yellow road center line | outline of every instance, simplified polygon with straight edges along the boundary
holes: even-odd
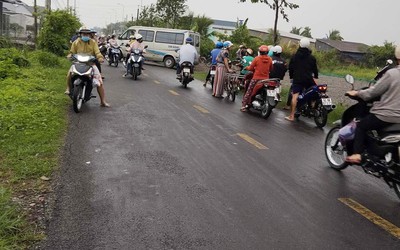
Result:
[[[155,80],[154,79],[154,83],[159,84],[161,84],[159,81]]]
[[[367,208],[355,201],[349,198],[339,198],[338,200],[340,201],[360,214],[376,225],[380,227],[397,238],[400,239],[400,228],[379,216]]]
[[[236,134],[244,140],[248,142],[259,149],[270,149],[249,136],[245,134],[241,133],[238,133]]]
[[[193,105],[193,107],[203,113],[210,113],[208,110],[202,107],[197,105]]]
[[[176,96],[180,96],[178,95],[180,94],[172,90],[169,90],[170,93]]]

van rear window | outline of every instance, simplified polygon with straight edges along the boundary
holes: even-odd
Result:
[[[180,45],[183,44],[184,38],[184,34],[182,33],[167,32],[157,31],[155,41],[159,43],[178,44]]]

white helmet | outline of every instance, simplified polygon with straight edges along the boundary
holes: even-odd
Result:
[[[310,40],[307,38],[302,38],[299,43],[300,47],[303,48],[309,48],[310,46]]]
[[[396,45],[395,52],[395,57],[400,60],[400,45],[398,45],[397,47]]]
[[[273,47],[272,50],[273,52],[278,54],[282,53],[282,47],[278,45],[277,45]]]
[[[139,34],[135,34],[136,40],[138,40],[142,39],[142,35],[138,33]]]

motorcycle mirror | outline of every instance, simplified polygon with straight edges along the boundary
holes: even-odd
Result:
[[[352,75],[348,74],[345,76],[346,83],[347,82],[350,84],[354,84],[354,77]]]
[[[386,61],[386,65],[392,65],[393,64],[393,60],[389,59]]]
[[[148,48],[148,46],[147,44],[144,48],[146,48],[144,49]]]

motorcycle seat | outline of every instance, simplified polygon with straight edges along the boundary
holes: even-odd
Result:
[[[398,122],[397,124],[393,124],[380,130],[380,132],[385,133],[392,133],[399,132],[400,134],[400,125]]]

